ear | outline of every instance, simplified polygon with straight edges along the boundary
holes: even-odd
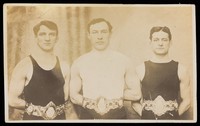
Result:
[[[56,41],[57,42],[59,38],[57,34]]]
[[[151,45],[152,41],[153,40],[149,40],[149,45]]]
[[[172,45],[172,40],[168,41],[170,42],[170,48]]]

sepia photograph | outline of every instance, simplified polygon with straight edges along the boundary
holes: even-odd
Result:
[[[126,123],[147,123],[151,122],[170,123],[188,123],[197,121],[197,81],[196,58],[196,28],[195,5],[191,4],[173,4],[169,5],[161,4],[59,4],[26,4],[7,3],[3,5],[3,27],[4,71],[5,123],[23,123],[30,122],[35,123],[42,122],[63,123],[96,122],[101,123],[108,122],[117,123],[121,122]]]

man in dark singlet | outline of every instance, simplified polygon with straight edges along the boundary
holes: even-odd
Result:
[[[171,38],[172,38],[170,30],[168,27],[153,27],[150,32],[150,44],[152,51],[152,57],[150,60],[146,61],[142,64],[136,68],[137,74],[141,81],[141,88],[143,97],[139,103],[133,103],[133,108],[140,114],[142,119],[181,119],[179,118],[190,106],[190,91],[189,76],[186,68],[181,64],[169,58],[169,54],[168,52],[171,45]]]
[[[56,120],[65,119],[65,110],[67,106],[69,84],[70,71],[69,67],[66,62],[59,60],[57,56],[54,55],[53,50],[58,38],[58,29],[57,25],[53,22],[46,20],[41,21],[41,22],[34,26],[33,30],[35,35],[36,43],[35,49],[33,53],[18,63],[14,69],[11,78],[9,89],[9,99],[8,97],[9,105],[12,107],[25,110],[23,118],[25,120],[51,120],[55,119]],[[23,94],[24,98],[21,97]]]

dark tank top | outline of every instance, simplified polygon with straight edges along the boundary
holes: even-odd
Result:
[[[172,100],[177,100],[178,98],[179,91],[180,87],[179,84],[180,82],[178,76],[178,62],[176,62],[172,60],[173,61],[171,61],[167,63],[155,63],[151,61],[145,61],[145,75],[141,83],[142,83],[142,90],[143,98],[146,100],[153,100],[159,95],[163,97],[165,101]]]
[[[35,105],[45,106],[51,101],[56,105],[64,104],[65,101],[64,96],[64,91],[63,87],[65,82],[62,74],[58,57],[57,58],[56,56],[57,60],[56,64],[54,68],[50,70],[45,70],[38,65],[38,64],[32,56],[30,56],[31,62],[32,60],[33,69],[33,73],[29,83],[28,84],[24,89],[24,97],[26,102],[31,103]],[[24,115],[24,119],[42,119],[44,118],[38,117],[30,116],[25,113]],[[65,117],[62,115],[63,116],[59,115],[61,116],[56,118],[56,119],[63,118]]]

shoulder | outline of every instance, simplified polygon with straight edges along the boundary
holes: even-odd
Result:
[[[20,61],[16,66],[15,68],[28,68],[32,66],[32,62],[30,58],[31,57],[26,57]]]
[[[70,66],[67,61],[59,59],[61,70],[64,76],[65,76],[70,73]]]
[[[13,74],[27,74],[30,70],[31,69],[33,68],[32,62],[30,58],[31,57],[26,57],[20,61],[15,67],[13,71]]]
[[[84,62],[88,60],[89,58],[90,60],[90,53],[85,53],[87,54],[84,54],[79,57],[73,61],[72,66],[78,66],[79,65],[83,63],[81,62]]]
[[[178,63],[178,75],[180,79],[183,79],[189,75],[188,70],[188,68],[184,65],[180,63]]]
[[[120,52],[115,51],[111,51],[111,56],[120,62],[124,62],[128,64],[129,65],[133,64],[132,63],[132,62],[130,58],[131,57],[126,56],[128,55],[123,54]]]
[[[129,57],[122,53],[117,51],[113,51],[112,49],[111,54],[114,56],[120,57],[125,59],[129,59]]]
[[[142,63],[136,67],[136,71],[138,71],[138,72],[142,70],[145,70],[145,66],[144,62]]]
[[[143,63],[139,65],[136,67],[136,72],[138,76],[140,79],[141,81],[143,79],[145,72],[145,64]]]

